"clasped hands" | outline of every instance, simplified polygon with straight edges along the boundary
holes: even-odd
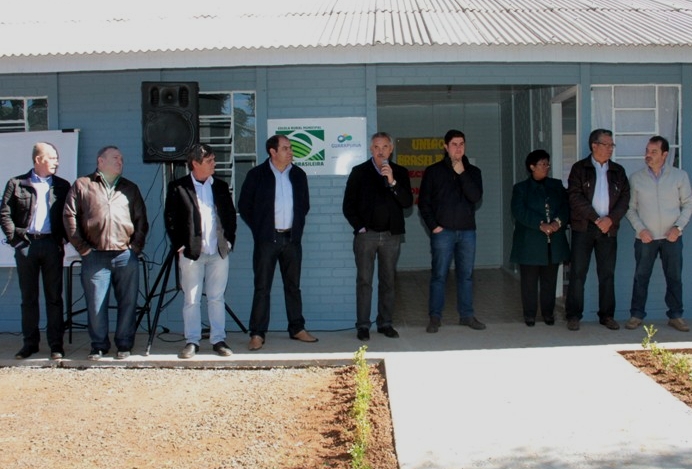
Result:
[[[613,223],[609,216],[604,216],[599,218],[595,221],[596,226],[600,229],[600,230],[603,234],[607,234],[611,227]]]
[[[541,231],[548,236],[556,232],[560,229],[560,224],[556,221],[554,221],[550,223],[542,222],[539,226],[540,231]]]

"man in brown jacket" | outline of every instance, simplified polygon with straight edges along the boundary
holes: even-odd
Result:
[[[107,146],[98,151],[97,158],[97,171],[89,175],[77,179],[68,193],[63,218],[68,239],[82,257],[81,279],[85,295],[88,317],[88,329],[91,340],[91,351],[87,358],[91,360],[98,360],[108,353],[111,344],[109,338],[108,302],[109,292],[112,284],[118,309],[116,329],[114,339],[117,350],[116,359],[124,359],[130,356],[136,332],[136,303],[139,284],[138,271],[138,256],[143,249],[148,228],[145,204],[138,188],[134,183],[122,177],[123,156],[116,146]]]

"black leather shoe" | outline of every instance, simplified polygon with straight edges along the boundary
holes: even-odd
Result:
[[[533,319],[525,319],[525,324],[529,327],[534,327],[535,325],[535,320]]]
[[[473,316],[472,317],[468,317],[460,318],[459,324],[461,325],[470,327],[471,329],[478,330],[482,330],[486,329],[486,325]]]
[[[358,328],[357,331],[357,336],[358,340],[362,341],[366,341],[370,340],[370,336],[369,329],[365,328]]]
[[[214,344],[213,347],[214,352],[221,356],[229,356],[233,353],[229,346],[223,341]]]
[[[178,357],[182,359],[186,359],[194,357],[196,353],[199,349],[199,345],[192,343],[187,343],[186,345],[181,351],[178,355]]]
[[[18,359],[26,359],[30,357],[32,355],[38,352],[39,350],[38,346],[29,346],[25,345],[15,354],[15,358]]]
[[[606,318],[601,318],[599,321],[600,324],[611,330],[619,330],[620,328],[619,324],[611,317],[604,317]]]
[[[386,337],[391,338],[399,338],[399,333],[391,326],[385,326],[387,327],[382,327],[378,328],[378,333],[384,334]]]
[[[555,324],[555,320],[554,317],[546,317],[548,318],[544,318],[544,323],[549,326],[551,326]]]
[[[441,325],[441,321],[440,317],[436,316],[430,316],[429,324],[427,325],[426,330],[427,333],[437,333]]]

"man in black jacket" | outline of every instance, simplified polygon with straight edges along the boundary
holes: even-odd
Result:
[[[397,338],[400,334],[391,326],[395,300],[395,284],[396,266],[400,251],[401,235],[405,233],[405,227],[403,209],[411,206],[413,201],[408,170],[389,161],[393,150],[393,144],[391,136],[383,131],[372,135],[370,149],[372,158],[353,168],[347,182],[342,206],[344,215],[354,230],[354,251],[357,270],[356,288],[357,304],[357,338],[363,341],[369,340],[373,274],[376,256],[378,261],[378,311],[376,322],[379,332],[390,338]]]
[[[617,250],[617,234],[621,220],[626,214],[629,206],[630,190],[628,179],[624,168],[611,160],[615,145],[612,131],[605,129],[595,129],[589,136],[590,155],[574,164],[571,169],[568,179],[568,192],[570,208],[570,221],[572,232],[572,244],[569,283],[565,304],[566,317],[568,321],[567,328],[572,331],[579,331],[584,307],[584,287],[592,254],[595,253],[599,286],[599,307],[598,314],[600,324],[611,330],[618,330],[621,326],[614,320],[615,302],[614,278]]]
[[[213,176],[215,169],[215,156],[210,146],[196,143],[190,150],[187,158],[190,174],[170,183],[165,208],[165,225],[174,250],[179,254],[180,282],[185,296],[183,314],[186,344],[179,354],[179,358],[191,358],[198,351],[201,338],[201,298],[203,285],[207,300],[207,310],[210,327],[210,341],[216,354],[227,357],[233,353],[225,342],[225,291],[228,277],[229,261],[228,255],[233,249],[237,223],[235,210],[228,184]]]
[[[55,174],[59,165],[59,156],[56,148],[51,143],[39,142],[34,145],[32,155],[34,166],[30,172],[8,180],[0,209],[0,222],[9,245],[15,248],[15,256],[21,296],[23,347],[15,356],[18,360],[28,358],[39,350],[39,275],[43,278],[47,322],[46,331],[47,340],[51,350],[50,359],[59,359],[64,357],[63,342],[64,326],[62,297],[64,244],[67,239],[62,220],[62,214],[70,184]]]
[[[430,333],[438,332],[445,300],[445,285],[452,258],[455,262],[457,290],[457,311],[460,317],[459,323],[476,330],[485,329],[485,325],[474,316],[473,301],[473,282],[472,277],[475,259],[476,241],[476,229],[475,216],[476,204],[481,200],[483,192],[481,173],[480,169],[470,163],[465,154],[465,136],[460,130],[449,130],[444,137],[445,155],[443,159],[427,168],[421,182],[419,198],[419,211],[431,234],[432,267],[430,285],[429,308],[430,321],[426,329]]]
[[[305,320],[302,313],[302,297],[300,289],[300,281],[302,261],[302,247],[301,242],[306,216],[310,208],[307,176],[303,170],[292,163],[293,157],[291,143],[286,136],[274,135],[267,140],[266,147],[269,159],[249,171],[242,187],[239,202],[239,213],[252,231],[254,242],[253,262],[254,278],[254,293],[249,327],[250,335],[249,350],[254,351],[261,349],[264,343],[270,320],[270,295],[275,269],[278,261],[283,282],[289,337],[304,342],[317,342],[318,339],[305,330]]]

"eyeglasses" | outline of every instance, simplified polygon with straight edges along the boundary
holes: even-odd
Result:
[[[614,149],[616,146],[616,144],[612,143],[594,142],[597,144],[605,147]]]

